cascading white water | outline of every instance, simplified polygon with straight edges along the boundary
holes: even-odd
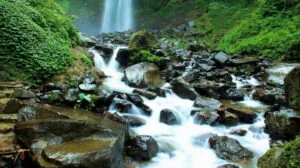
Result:
[[[89,48],[89,52],[93,54],[94,58],[93,57],[94,61],[95,67],[99,69],[106,69],[106,64],[102,56],[95,50],[93,49],[95,48],[91,48],[90,50]]]
[[[105,0],[105,4],[102,22],[101,29],[101,33],[115,32],[119,32],[129,30],[134,28],[133,15],[133,0]]]
[[[240,124],[233,127],[202,125],[194,124],[193,119],[189,112],[193,109],[193,101],[185,99],[179,97],[171,91],[169,84],[167,84],[162,88],[168,91],[166,97],[158,97],[152,101],[144,98],[144,103],[150,107],[153,111],[152,116],[145,116],[133,105],[132,111],[131,115],[137,116],[147,121],[146,125],[132,129],[138,134],[145,135],[150,135],[155,138],[158,143],[160,150],[157,156],[152,159],[149,163],[141,165],[140,167],[147,168],[211,168],[215,168],[220,165],[229,163],[229,162],[218,157],[215,153],[209,146],[208,140],[213,134],[224,135],[237,139],[242,145],[255,153],[255,157],[252,164],[246,166],[249,168],[255,168],[256,166],[257,159],[269,149],[269,136],[263,132],[264,123],[264,119],[262,114],[258,116],[254,124]],[[132,93],[133,89],[127,85],[122,81],[123,73],[118,70],[118,66],[114,66],[116,53],[121,48],[117,48],[110,62],[103,71],[110,73],[110,78],[107,78],[104,82],[105,89],[111,92],[113,91],[117,91],[125,93]],[[159,120],[160,111],[167,108],[174,111],[181,121],[181,125],[172,126],[161,123]],[[248,131],[248,132],[244,137],[230,134],[231,130],[244,129]],[[116,111],[113,103],[109,109],[112,113]]]

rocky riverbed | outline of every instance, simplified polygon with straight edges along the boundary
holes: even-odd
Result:
[[[117,45],[130,46],[131,32],[108,34],[103,34],[95,38],[90,37],[80,34],[86,48],[92,60],[99,60],[100,55],[104,63],[98,65],[97,77],[88,74],[80,77],[74,77],[68,81],[56,83],[48,83],[41,85],[32,85],[20,82],[0,82],[0,167],[8,167],[12,165],[18,167],[109,167],[115,168],[128,167],[154,167],[162,163],[160,159],[167,155],[170,161],[178,156],[176,145],[170,135],[171,142],[167,142],[160,134],[159,130],[151,135],[151,131],[147,130],[151,125],[160,124],[155,129],[165,129],[182,128],[189,123],[193,125],[192,129],[210,128],[211,131],[191,140],[196,147],[207,143],[207,150],[216,158],[214,163],[206,165],[222,168],[229,167],[257,167],[257,161],[269,147],[287,141],[295,139],[300,133],[300,115],[299,110],[300,78],[299,63],[274,63],[262,57],[230,55],[220,51],[209,51],[194,38],[192,24],[187,24],[173,29],[171,34],[178,34],[189,41],[184,49],[177,46],[180,40],[161,38],[162,32],[152,32],[156,35],[157,41],[154,47],[148,48],[143,47],[143,42],[148,41],[147,37],[143,37],[141,42],[137,44],[148,50],[154,55],[161,57],[165,63],[163,67],[150,63],[141,62],[136,64],[130,59],[134,52],[129,48],[118,48]],[[258,135],[264,137],[264,144],[257,144],[262,150],[254,150],[243,137],[249,137],[260,142]],[[265,156],[259,163],[261,168],[266,167],[268,160]],[[118,67],[111,66],[111,61],[118,62]],[[157,116],[157,121],[153,122],[151,116]],[[162,107],[154,107],[159,101]],[[176,101],[167,100],[173,98],[176,94]],[[187,105],[183,108],[180,104]],[[295,160],[296,165],[300,160]],[[168,163],[164,165],[173,165]]]

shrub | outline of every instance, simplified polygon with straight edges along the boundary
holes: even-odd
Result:
[[[141,50],[141,51],[137,53],[133,56],[130,58],[132,63],[148,62],[153,63],[157,65],[161,68],[163,68],[165,66],[166,62],[165,58],[154,55],[149,52],[151,51],[145,50]]]
[[[0,0],[0,66],[4,67],[5,70],[14,76],[35,82],[42,82],[50,77],[63,71],[71,64],[72,56],[70,48],[78,42],[77,31],[71,21],[61,9],[57,6],[53,0],[25,0],[21,1],[13,0]]]

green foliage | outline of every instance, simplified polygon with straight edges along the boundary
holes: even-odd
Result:
[[[264,156],[259,159],[258,166],[260,168],[299,168],[300,162],[300,139],[299,137],[292,141],[282,146],[278,146],[274,147],[267,152]]]
[[[52,103],[59,101],[61,99],[59,94],[57,93],[52,93],[48,96],[48,100]]]
[[[51,77],[52,75],[57,74],[65,70],[71,63],[72,59],[70,47],[78,42],[77,31],[71,21],[55,3],[53,0],[25,0],[21,1],[13,0],[0,0],[0,65],[8,72],[13,75],[26,80],[30,80],[34,82],[41,82]]]
[[[166,63],[166,62],[165,58],[154,55],[149,52],[151,51],[145,50],[141,50],[141,51],[137,53],[133,56],[130,58],[132,63],[148,62],[153,63],[159,66],[160,67],[164,67]]]
[[[253,54],[257,54],[265,56],[271,58],[276,59],[280,59],[285,58],[299,60],[299,55],[294,55],[300,50],[296,49],[292,49],[299,44],[300,40],[300,35],[299,26],[297,22],[300,16],[290,17],[285,17],[281,14],[270,16],[264,17],[261,10],[255,10],[249,18],[245,20],[238,26],[232,29],[229,33],[225,35],[220,44],[218,49],[231,53]]]

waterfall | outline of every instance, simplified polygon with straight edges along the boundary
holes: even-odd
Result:
[[[104,10],[102,23],[101,28],[101,33],[115,32],[117,31],[119,32],[129,30],[134,28],[133,17],[133,0],[105,0],[105,6]]]

